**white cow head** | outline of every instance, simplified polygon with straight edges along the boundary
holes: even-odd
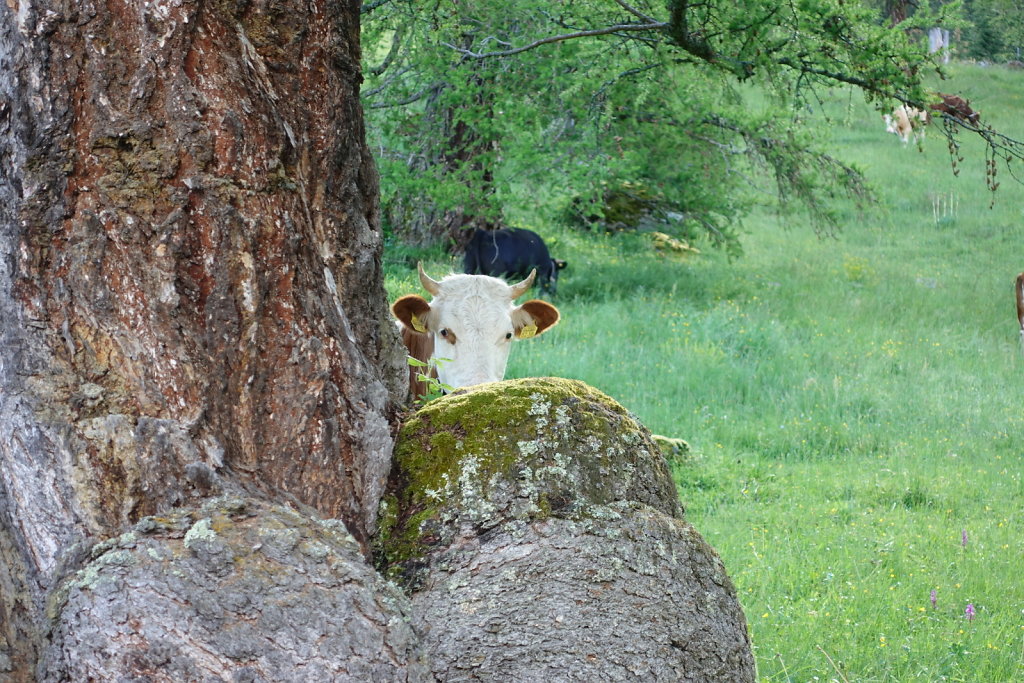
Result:
[[[422,285],[432,296],[430,303],[418,295],[405,295],[392,305],[393,313],[409,331],[433,336],[433,358],[448,360],[439,364],[437,370],[439,382],[456,388],[503,379],[512,341],[537,336],[559,322],[559,312],[552,304],[538,300],[530,300],[517,307],[513,302],[531,286],[536,275],[536,269],[521,283],[509,285],[502,280],[490,276],[455,274],[436,281],[427,276],[420,263],[419,274]]]

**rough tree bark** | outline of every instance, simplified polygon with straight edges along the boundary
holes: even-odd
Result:
[[[94,546],[84,567],[62,583],[50,602],[55,617],[39,673],[40,681],[74,681],[139,680],[177,683],[196,681],[429,681],[420,641],[411,623],[411,606],[398,588],[382,579],[364,559],[357,544],[339,520],[321,520],[281,507],[223,496],[198,507],[143,519],[126,533]]]
[[[82,559],[72,549],[120,533],[141,518],[225,492],[284,501],[343,521],[364,549],[387,472],[392,441],[391,397],[401,395],[404,372],[382,286],[376,176],[364,140],[359,91],[359,3],[318,0],[153,0],[8,0],[0,6],[0,677],[29,680],[42,651],[46,594]]]
[[[557,666],[579,672],[574,652],[597,656],[589,625],[570,618],[548,659],[529,661],[516,628],[502,626],[460,654],[460,632],[482,630],[461,612],[481,590],[495,593],[493,624],[513,624],[524,601],[540,605],[531,622],[562,628],[552,614],[607,589],[609,596],[580,612],[615,643],[617,621],[655,618],[665,625],[654,634],[627,628],[628,657],[609,657],[611,677],[675,671],[695,680],[720,669],[748,681],[753,671],[744,620],[718,558],[683,521],[674,489],[648,438],[627,429],[613,450],[627,459],[605,462],[583,431],[584,456],[575,466],[524,440],[516,453],[555,458],[531,474],[555,486],[534,500],[525,489],[507,504],[540,504],[508,517],[505,503],[483,506],[503,514],[498,535],[474,536],[475,498],[453,513],[472,562],[523,551],[522,532],[538,556],[453,597],[447,588],[475,573],[435,547],[393,563],[422,563],[428,570],[411,598],[378,575],[367,560],[391,463],[396,402],[405,392],[405,366],[382,286],[377,180],[364,140],[359,99],[359,4],[350,0],[6,0],[0,6],[0,679],[9,681],[150,680],[433,680],[467,672],[493,678]],[[513,572],[533,584],[532,593],[504,582]],[[623,520],[614,535],[594,520]],[[598,419],[589,427],[606,431],[621,421]],[[564,562],[571,586],[556,586]],[[558,407],[553,419],[566,421],[570,407]],[[607,565],[599,577],[585,563]]]

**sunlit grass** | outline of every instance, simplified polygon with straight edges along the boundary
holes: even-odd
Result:
[[[838,239],[821,238],[797,219],[778,219],[767,209],[748,220],[744,257],[733,262],[714,252],[679,262],[656,255],[642,236],[605,237],[549,227],[553,254],[570,262],[559,284],[563,322],[545,336],[514,346],[508,376],[553,375],[582,379],[618,399],[655,432],[688,439],[695,457],[672,465],[689,519],[722,555],[748,618],[763,681],[1024,681],[1024,389],[1011,282],[1024,267],[1024,189],[1006,176],[994,202],[985,187],[983,157],[965,141],[968,157],[954,177],[945,144],[933,129],[920,150],[886,134],[877,114],[849,98],[835,97],[833,154],[859,163],[876,186],[881,203],[860,213],[850,206]],[[1024,73],[959,66],[941,90],[967,93],[985,118],[1019,138],[1024,137]],[[415,274],[404,265],[387,267],[389,292],[418,291]],[[458,266],[436,253],[432,265],[441,271]]]

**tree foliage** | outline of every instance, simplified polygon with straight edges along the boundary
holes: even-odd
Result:
[[[957,32],[953,48],[959,56],[975,59],[996,61],[1021,60],[1024,49],[1024,5],[1018,0],[863,0],[864,4],[872,8],[891,23],[914,35],[934,27],[938,27]]]
[[[935,97],[921,85],[924,73],[937,69],[923,41],[885,20],[872,6],[840,0],[758,0],[662,3],[592,0],[553,4],[536,0],[424,3],[413,0],[387,0],[364,6],[363,40],[371,141],[382,166],[382,200],[391,231],[426,242],[452,228],[549,217],[566,208],[600,218],[608,209],[608,197],[629,186],[655,197],[677,234],[708,236],[715,245],[737,248],[735,225],[768,182],[786,207],[794,199],[827,229],[835,226],[828,199],[838,193],[865,198],[864,180],[856,169],[821,152],[804,121],[807,112],[832,85],[853,85],[880,109],[901,101],[922,108]],[[942,22],[958,3],[919,11],[928,22]],[[457,221],[442,218],[454,212],[463,217]]]
[[[965,51],[967,56],[979,59],[1003,61],[1008,60],[1021,60],[1024,56],[1024,5],[1018,0],[968,0],[965,6],[970,25],[964,33]]]

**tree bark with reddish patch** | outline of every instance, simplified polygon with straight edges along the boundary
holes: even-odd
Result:
[[[0,7],[0,596],[0,672],[28,678],[39,655],[45,596],[65,570],[75,544],[117,534],[141,518],[223,492],[270,498],[343,520],[360,543],[371,532],[392,449],[393,401],[403,393],[404,368],[381,282],[377,179],[364,139],[360,98],[358,2],[156,0],[149,3],[9,0]]]

